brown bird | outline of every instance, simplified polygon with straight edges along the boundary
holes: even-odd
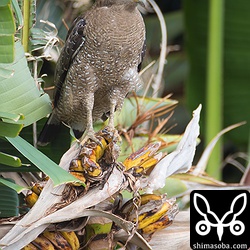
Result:
[[[65,44],[62,50],[56,66],[55,75],[54,109],[38,138],[38,145],[45,145],[51,141],[58,129],[59,124],[62,122],[71,127],[73,130],[75,137],[84,143],[88,138],[95,140],[93,126],[93,122],[99,119],[106,120],[109,116],[109,121],[108,125],[110,129],[114,129],[114,112],[121,109],[124,99],[129,92],[135,90],[140,83],[139,72],[145,51],[145,27],[142,16],[137,8],[137,4],[147,0],[97,0],[92,8],[83,15],[75,19],[71,28],[69,29]]]

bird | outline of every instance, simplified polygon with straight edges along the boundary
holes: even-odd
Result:
[[[105,120],[109,118],[108,128],[115,129],[114,124],[114,112],[121,110],[125,97],[132,91],[136,90],[141,82],[139,74],[146,48],[146,40],[145,23],[137,5],[145,6],[145,0],[96,0],[91,9],[76,18],[73,22],[68,32],[64,46],[62,49],[55,68],[54,85],[55,83],[53,109],[38,138],[38,145],[44,146],[51,142],[62,122],[72,129],[75,137],[80,141],[82,145],[89,139],[96,141],[93,123],[100,119]]]

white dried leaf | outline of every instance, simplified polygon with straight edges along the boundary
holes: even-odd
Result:
[[[197,109],[193,112],[193,117],[187,126],[183,136],[176,149],[176,150],[169,154],[160,161],[155,167],[149,176],[146,182],[146,190],[150,193],[160,188],[164,187],[165,183],[165,179],[170,176],[177,173],[183,173],[188,171],[192,165],[192,163],[194,156],[197,142],[197,138],[199,135],[199,131],[200,129],[199,124],[201,105],[199,105]]]

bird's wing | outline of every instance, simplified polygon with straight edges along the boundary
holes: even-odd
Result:
[[[145,38],[144,43],[142,49],[141,56],[141,60],[138,66],[138,72],[140,72],[143,60],[145,56],[146,52],[146,40]]]
[[[67,74],[69,68],[74,58],[83,45],[85,40],[84,34],[84,30],[86,23],[85,18],[81,16],[77,18],[76,18],[68,32],[65,44],[62,50],[57,63],[55,73],[55,81],[54,79],[55,84],[54,99],[54,105],[56,108],[57,102],[60,97],[61,88],[63,84]]]

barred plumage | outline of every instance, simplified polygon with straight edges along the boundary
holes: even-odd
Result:
[[[140,82],[138,71],[140,67],[145,51],[145,29],[143,20],[141,15],[137,8],[137,3],[144,0],[96,0],[95,5],[88,11],[84,15],[77,18],[70,29],[56,67],[55,80],[54,109],[38,140],[40,145],[46,144],[50,141],[49,134],[53,135],[52,129],[55,131],[57,125],[61,122],[68,124],[73,130],[76,137],[85,140],[88,138],[94,139],[93,122],[98,119],[110,117],[109,123],[109,127],[114,128],[113,116],[115,111],[121,109],[124,99],[128,93],[136,88]]]

